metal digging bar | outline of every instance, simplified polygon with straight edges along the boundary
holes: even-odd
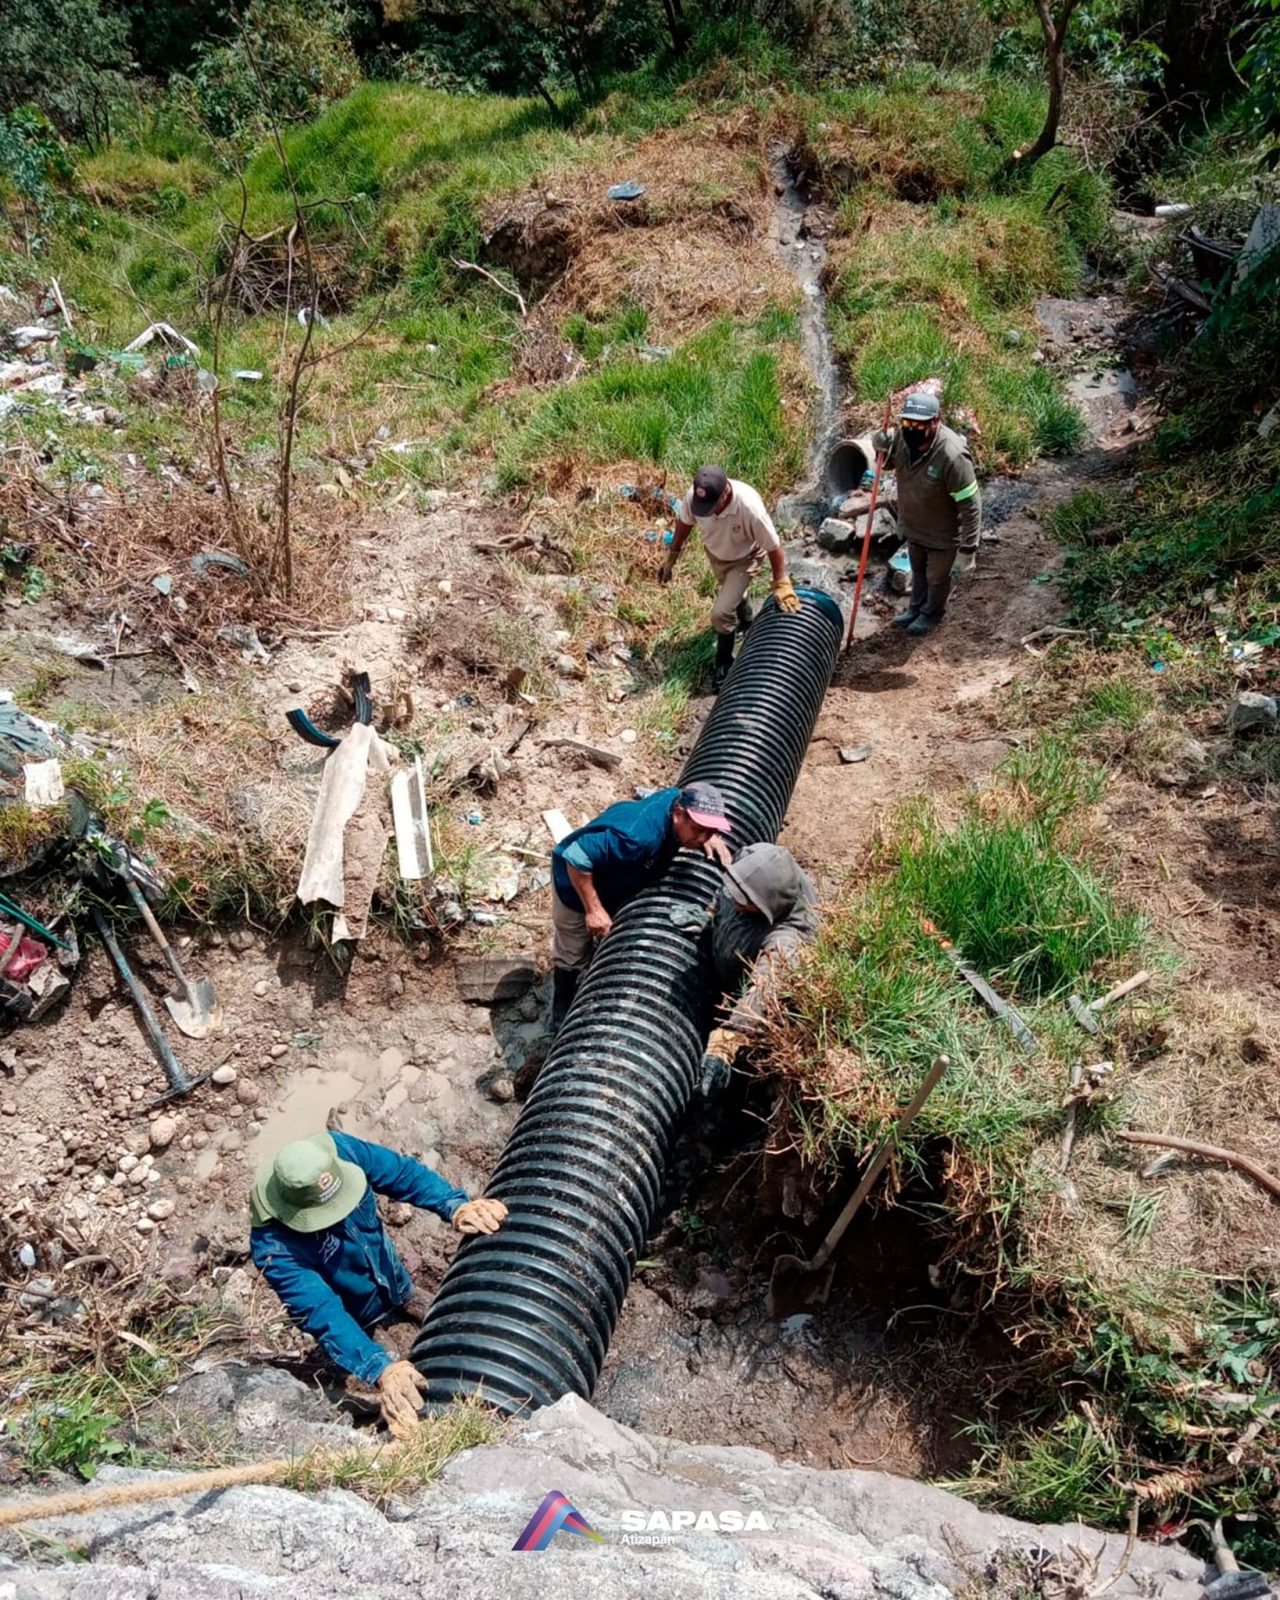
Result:
[[[593,1390],[640,1251],[651,1229],[670,1145],[695,1087],[715,993],[704,968],[702,932],[720,872],[698,855],[683,853],[660,883],[644,891],[622,911],[591,965],[485,1193],[503,1199],[510,1213],[498,1234],[467,1238],[451,1263],[410,1355],[428,1381],[428,1407],[480,1391],[488,1404],[507,1412],[551,1403],[568,1391],[588,1398]],[[679,779],[713,781],[726,797],[735,848],[777,836],[840,648],[844,622],[838,603],[820,590],[801,589],[802,611],[786,616],[769,600],[754,624]]]

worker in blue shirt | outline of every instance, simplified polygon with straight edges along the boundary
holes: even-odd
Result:
[[[495,1233],[508,1212],[498,1199],[472,1199],[420,1162],[345,1134],[322,1132],[287,1145],[260,1170],[251,1193],[251,1253],[253,1261],[280,1298],[293,1323],[313,1336],[332,1361],[359,1383],[374,1388],[384,1421],[398,1439],[415,1430],[425,1381],[408,1360],[397,1360],[370,1336],[371,1329],[400,1315],[421,1319],[426,1309],[377,1214],[375,1192],[436,1212],[462,1234]]]
[[[607,937],[616,913],[643,888],[658,879],[681,849],[701,849],[711,859],[726,867],[732,858],[722,836],[732,832],[722,795],[712,784],[702,782],[657,790],[643,799],[616,803],[590,822],[567,835],[552,851],[553,993],[551,1024],[553,1034],[562,1025],[595,942]]]

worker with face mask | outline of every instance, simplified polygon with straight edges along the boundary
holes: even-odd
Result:
[[[969,448],[964,438],[942,423],[940,400],[925,391],[906,395],[896,428],[872,435],[875,448],[885,451],[885,463],[896,474],[898,529],[907,543],[912,579],[909,607],[892,622],[914,637],[928,634],[943,620],[954,573],[969,574],[975,569],[981,522],[981,497]]]

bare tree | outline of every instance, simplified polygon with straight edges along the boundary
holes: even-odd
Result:
[[[1010,157],[1009,166],[1029,169],[1055,146],[1062,114],[1066,73],[1065,47],[1070,20],[1079,0],[1060,0],[1056,17],[1048,0],[1034,0],[1044,40],[1048,83],[1048,106],[1044,124],[1036,140],[1026,149],[1015,150]]]

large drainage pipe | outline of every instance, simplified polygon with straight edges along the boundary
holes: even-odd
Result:
[[[654,1221],[670,1145],[690,1101],[716,996],[707,975],[701,936],[720,872],[697,854],[682,853],[665,877],[626,906],[596,955],[485,1192],[504,1200],[510,1214],[497,1235],[469,1237],[458,1249],[412,1349],[412,1361],[428,1380],[428,1405],[479,1391],[487,1403],[508,1412],[551,1403],[567,1392],[591,1396],[638,1257]],[[801,613],[787,616],[769,600],[753,626],[679,779],[712,781],[726,797],[735,848],[777,836],[839,651],[844,624],[839,604],[820,590],[803,589]]]

